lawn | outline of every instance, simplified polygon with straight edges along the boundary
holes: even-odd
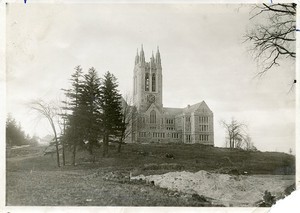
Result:
[[[195,172],[203,170],[215,173],[225,173],[235,175],[245,174],[250,175],[287,175],[293,177],[295,170],[295,160],[294,156],[282,153],[270,152],[248,152],[241,150],[235,150],[197,145],[188,145],[178,144],[174,145],[164,144],[127,144],[122,147],[122,152],[118,153],[114,147],[110,147],[109,156],[104,159],[101,154],[102,150],[98,149],[95,153],[97,162],[91,163],[92,156],[84,150],[78,151],[76,167],[70,165],[71,154],[67,151],[67,165],[59,168],[56,165],[56,156],[43,155],[44,147],[26,147],[21,149],[7,150],[7,164],[6,183],[7,187],[6,196],[6,205],[55,205],[128,206],[211,206],[210,202],[197,196],[166,190],[145,182],[137,181],[130,181],[130,175],[137,175],[142,174],[146,175],[161,174],[174,171],[186,171]]]

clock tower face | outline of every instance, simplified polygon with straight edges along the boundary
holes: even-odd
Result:
[[[147,96],[147,99],[148,103],[154,103],[155,101],[155,96],[151,94]]]

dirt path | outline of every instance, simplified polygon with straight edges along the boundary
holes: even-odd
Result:
[[[29,159],[43,156],[43,153],[36,153],[32,154],[23,156],[18,156],[7,158],[7,161],[10,162],[14,162],[21,161]]]
[[[226,174],[221,174],[211,173],[204,171],[200,171],[195,173],[183,171],[181,172],[171,172],[161,175],[155,175],[130,177],[132,180],[137,179],[137,180],[141,179],[165,189],[191,194],[197,194],[200,196],[208,197],[213,199],[213,203],[228,206],[254,206],[257,201],[261,200],[266,190],[277,197],[283,197],[284,191],[287,187],[291,186],[295,181],[293,176],[283,175],[262,175],[240,176],[233,176]]]

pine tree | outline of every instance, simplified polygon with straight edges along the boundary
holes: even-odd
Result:
[[[107,156],[108,152],[108,145],[110,136],[118,136],[123,128],[124,125],[122,121],[122,109],[120,99],[121,101],[121,96],[117,88],[118,86],[117,80],[115,76],[108,71],[104,76],[100,89],[100,104],[102,113],[101,114],[102,122],[103,144],[103,156]]]
[[[9,114],[6,120],[6,146],[10,147],[11,146],[19,146],[29,144],[30,142],[22,129],[20,123],[18,126],[16,120],[10,115]]]
[[[81,123],[82,118],[83,108],[81,104],[81,101],[83,86],[82,80],[83,74],[81,66],[80,65],[75,67],[75,71],[72,75],[70,80],[72,86],[69,90],[63,89],[68,100],[64,102],[68,107],[63,108],[69,112],[64,116],[67,122],[62,140],[72,149],[72,164],[75,165],[76,163],[76,153],[78,145],[83,144],[83,137],[82,130],[83,132],[82,121]]]
[[[89,152],[93,155],[93,148],[98,145],[98,141],[100,136],[100,126],[101,122],[100,111],[100,79],[98,78],[96,70],[93,67],[89,69],[88,74],[84,75],[84,79],[83,84],[81,98],[81,104],[84,110],[81,123],[82,123],[84,129],[83,134],[84,132],[84,138],[87,142]],[[93,157],[93,161],[96,159]]]

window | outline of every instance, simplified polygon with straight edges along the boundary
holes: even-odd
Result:
[[[208,117],[199,117],[199,122],[202,123],[208,123],[209,119]]]
[[[208,125],[200,125],[200,131],[209,131]]]
[[[169,124],[174,124],[174,120],[172,119],[166,119],[166,123]]]
[[[153,109],[150,113],[150,123],[156,123],[156,113]]]
[[[149,91],[149,73],[146,73],[145,78],[145,91]]]
[[[200,141],[208,141],[209,139],[209,135],[200,135]]]
[[[172,133],[172,138],[178,138],[178,133]]]
[[[137,92],[137,77],[135,75],[134,80],[134,94],[138,93]]]
[[[139,132],[139,137],[146,137],[146,132]]]
[[[152,92],[155,92],[156,90],[156,75],[154,74],[152,74]]]

